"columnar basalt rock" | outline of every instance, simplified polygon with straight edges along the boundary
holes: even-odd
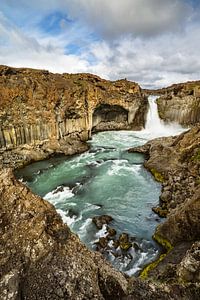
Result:
[[[86,141],[89,137],[94,126],[93,116],[97,108],[101,105],[106,105],[110,107],[110,113],[115,112],[116,116],[114,120],[104,119],[104,128],[115,129],[141,129],[144,125],[147,108],[147,99],[142,93],[138,84],[124,80],[113,82],[104,80],[96,76],[88,74],[52,74],[47,71],[28,69],[15,69],[4,66],[0,66],[0,95],[1,99],[0,120],[0,148],[13,149],[24,144],[38,145],[46,141],[56,141],[65,140],[74,135],[77,140]],[[127,112],[127,117],[120,122],[118,122],[116,106]],[[102,121],[95,120],[96,125]]]
[[[176,122],[183,125],[193,125],[200,121],[200,81],[193,81],[179,84],[175,84],[169,87],[154,91],[155,95],[157,95],[160,97],[157,100],[158,109],[160,118],[167,122]],[[152,94],[152,91],[146,91],[147,94]]]

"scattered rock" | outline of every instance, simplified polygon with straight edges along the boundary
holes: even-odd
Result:
[[[161,207],[154,207],[153,206],[152,211],[159,215],[159,217],[164,218],[166,218],[168,213],[168,210]]]
[[[77,218],[78,216],[78,214],[74,209],[70,208],[67,213],[67,214],[70,218],[74,218],[72,217]]]
[[[95,224],[98,229],[102,229],[103,225],[108,224],[114,219],[111,216],[107,215],[102,215],[100,216],[96,216],[92,218],[92,222]]]
[[[135,242],[134,242],[132,246],[133,246],[133,248],[137,251],[142,250],[139,245]]]
[[[132,244],[129,240],[129,235],[126,233],[122,233],[121,235],[120,233],[119,240],[119,245],[121,249],[126,251],[133,246],[132,245]]]
[[[108,247],[108,239],[105,237],[100,237],[98,241],[99,242],[96,242],[97,247],[96,250],[98,251],[102,251],[100,250],[104,249]]]
[[[116,230],[113,228],[107,227],[107,233],[108,233],[107,237],[109,238],[113,238],[116,234]]]
[[[59,192],[63,192],[64,191],[64,187],[62,186],[60,186],[56,188],[53,192],[53,194],[55,194]]]

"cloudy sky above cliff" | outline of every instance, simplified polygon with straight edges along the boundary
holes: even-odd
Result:
[[[18,67],[27,67],[47,69],[53,72],[67,72],[71,73],[84,72],[94,73],[111,80],[123,78],[139,82],[144,87],[156,87],[165,86],[175,82],[180,82],[189,80],[200,79],[200,5],[198,0],[72,0],[35,0],[31,2],[26,0],[1,0],[0,9],[0,64]]]

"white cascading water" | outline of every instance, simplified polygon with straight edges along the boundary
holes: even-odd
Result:
[[[148,97],[149,107],[145,128],[139,135],[141,135],[150,139],[158,137],[161,137],[175,135],[179,134],[185,130],[183,127],[176,123],[173,123],[167,124],[163,121],[160,118],[158,112],[156,100],[159,96],[150,96]]]

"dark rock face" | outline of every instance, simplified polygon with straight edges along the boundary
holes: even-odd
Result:
[[[119,106],[115,105],[114,106],[106,105],[101,105],[95,109],[93,116],[93,129],[92,127],[93,132],[98,131],[110,130],[109,129],[109,128],[114,129],[127,129],[129,128],[128,121],[128,111]]]
[[[188,82],[179,84],[175,84],[167,88],[162,89],[155,91],[155,95],[156,94],[160,96],[157,102],[159,114],[162,119],[167,122],[176,122],[183,125],[193,125],[200,121],[200,81],[194,81],[192,82]]]
[[[111,216],[107,215],[100,215],[102,216],[97,216],[93,217],[92,221],[96,226],[98,229],[102,229],[103,225],[108,224],[114,219]]]
[[[60,145],[70,144],[71,141],[86,141],[89,137],[96,121],[100,116],[104,124],[102,129],[141,129],[144,125],[147,108],[147,99],[143,94],[138,84],[124,80],[120,80],[113,82],[104,80],[96,76],[89,74],[53,74],[43,70],[23,69],[16,69],[3,66],[0,66],[0,94],[1,98],[0,121],[0,148],[6,149],[27,148],[30,144],[32,148],[43,147],[45,150],[54,152],[55,148],[60,148]],[[106,107],[107,111],[106,116],[102,117]],[[103,110],[98,111],[98,107],[104,107]]]

